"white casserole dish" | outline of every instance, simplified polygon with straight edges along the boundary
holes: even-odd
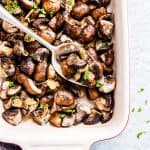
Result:
[[[115,32],[114,39],[115,61],[115,66],[117,81],[117,86],[115,92],[115,103],[114,112],[113,116],[111,120],[105,124],[100,124],[89,126],[82,125],[76,126],[69,128],[58,128],[47,125],[48,126],[39,126],[30,122],[25,122],[16,127],[11,126],[7,123],[0,116],[0,141],[7,141],[14,142],[18,144],[20,143],[24,149],[29,149],[22,145],[33,146],[43,146],[49,147],[49,150],[55,150],[59,149],[63,150],[77,150],[84,147],[81,146],[88,144],[89,145],[95,141],[107,139],[116,136],[121,133],[124,129],[127,123],[129,114],[129,62],[128,39],[128,32],[127,15],[126,0],[112,0],[112,5],[113,11],[115,18]],[[0,115],[3,110],[1,105],[0,110]],[[87,146],[83,148],[86,150],[89,148]],[[32,150],[37,149],[32,147]],[[60,146],[62,147],[57,147]]]

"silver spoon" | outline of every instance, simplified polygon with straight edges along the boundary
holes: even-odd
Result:
[[[88,86],[81,83],[77,82],[72,79],[68,79],[63,75],[61,67],[59,63],[56,58],[56,53],[61,50],[61,51],[66,48],[71,48],[75,49],[78,48],[76,44],[72,43],[65,43],[61,44],[58,46],[54,46],[49,43],[33,32],[25,26],[19,21],[5,10],[2,6],[1,4],[0,7],[0,18],[15,26],[20,29],[26,33],[31,36],[40,43],[51,51],[52,55],[52,64],[55,70],[60,76],[66,80],[78,85],[83,86]]]

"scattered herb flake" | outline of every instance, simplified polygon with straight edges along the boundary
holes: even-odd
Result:
[[[10,0],[6,0],[6,4],[5,7],[7,11],[11,14],[13,14],[18,7],[19,7],[18,2],[17,0],[12,1]]]
[[[147,132],[143,131],[140,131],[142,132],[137,133],[137,138],[140,139],[143,134]]]
[[[103,85],[102,80],[98,80],[96,84],[96,86],[97,88],[101,88]]]
[[[11,97],[12,99],[13,100],[19,98],[17,97],[19,96],[15,95]]]
[[[69,109],[64,111],[67,113],[75,113],[75,109]]]
[[[45,15],[46,14],[47,14],[45,10],[43,8],[39,10],[41,11],[40,12]]]
[[[53,17],[54,13],[55,12],[51,12],[49,13],[50,17]]]
[[[9,88],[16,86],[14,85],[16,84],[12,81],[9,81],[9,86],[8,84]]]
[[[28,41],[31,42],[35,41],[35,40],[32,36],[28,35]]]
[[[144,88],[140,88],[138,91],[138,93],[140,93],[144,92]]]
[[[60,115],[60,118],[64,118],[65,116],[64,112],[63,114],[62,112]]]
[[[39,8],[37,4],[34,2],[33,4],[33,8],[36,9],[38,9]]]
[[[86,50],[82,49],[81,51],[80,49],[80,53],[81,57],[85,57],[86,53]]]
[[[40,109],[43,109],[48,107],[48,104],[45,104],[41,103],[40,105]]]
[[[84,72],[84,77],[83,75],[84,80],[87,80],[90,72],[88,69],[88,67]]]
[[[74,0],[67,0],[67,5],[72,6],[74,5]]]
[[[135,108],[132,108],[132,112],[135,112]]]
[[[139,107],[138,110],[138,112],[142,112],[142,107]]]
[[[102,42],[102,48],[106,47],[108,44],[107,42]]]

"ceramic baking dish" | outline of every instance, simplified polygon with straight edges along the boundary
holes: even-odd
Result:
[[[115,92],[115,102],[114,113],[112,119],[108,123],[104,124],[100,124],[89,126],[82,125],[76,126],[69,128],[59,128],[53,127],[49,125],[45,126],[39,126],[34,123],[30,122],[25,122],[16,127],[11,126],[7,123],[0,117],[0,141],[7,141],[14,142],[20,144],[24,149],[28,149],[29,146],[31,150],[36,150],[36,146],[40,146],[49,147],[49,150],[55,150],[59,149],[64,150],[74,150],[83,149],[87,150],[92,143],[96,141],[101,140],[107,139],[116,136],[122,132],[126,126],[128,120],[129,112],[129,62],[128,39],[128,32],[127,15],[126,0],[112,0],[112,4],[111,4],[115,18],[115,32],[114,39],[115,61],[115,66],[116,72],[117,84]],[[4,107],[0,107],[0,114],[3,110],[1,109]],[[88,144],[87,148],[83,146]]]

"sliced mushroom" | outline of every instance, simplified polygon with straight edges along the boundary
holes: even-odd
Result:
[[[29,58],[22,60],[20,67],[20,70],[24,73],[28,75],[32,75],[34,71],[35,67],[35,63],[33,61],[31,57],[27,57]]]
[[[106,96],[102,96],[98,98],[97,98],[95,102],[96,108],[102,112],[103,111],[107,112],[111,111],[111,110],[113,106],[113,100],[111,95],[104,95]]]
[[[0,98],[3,100],[7,99],[7,93],[9,86],[9,81],[4,81],[2,84],[1,88],[0,89]]]
[[[113,64],[114,58],[114,51],[113,50],[109,50],[109,51],[101,55],[100,56],[101,60],[108,66]]]
[[[99,87],[99,91],[104,93],[108,93],[112,92],[115,88],[116,83],[114,78],[110,75],[109,75],[104,78],[104,82],[100,88]]]
[[[11,48],[9,43],[6,41],[1,42],[0,40],[0,55],[1,57],[6,56],[7,56],[7,57],[12,55],[13,53],[13,48]]]
[[[67,65],[69,66],[73,66],[77,68],[81,68],[86,66],[87,64],[85,60],[80,59],[78,55],[74,54],[70,54],[67,59]]]
[[[37,5],[39,5],[41,1],[42,0],[34,0],[36,1],[32,0],[20,0],[21,6],[26,9],[32,9],[34,5],[34,3]]]
[[[61,0],[43,0],[43,6],[42,7],[44,8],[47,13],[51,12],[55,14],[56,13],[60,10],[61,4]]]
[[[107,122],[108,121],[112,118],[112,112],[102,112],[101,121],[103,123]]]
[[[99,97],[99,93],[97,89],[95,88],[89,88],[87,91],[88,98],[91,100],[94,100],[98,98]]]
[[[47,69],[47,78],[50,79],[54,79],[56,77],[56,73],[53,66],[50,64]]]
[[[32,112],[32,117],[34,121],[40,125],[44,125],[48,123],[50,117],[50,113],[49,112],[48,107],[46,107],[42,109],[38,109]]]
[[[32,53],[36,53],[36,51],[42,46],[38,43],[40,42],[34,41],[33,42],[27,43],[28,44],[24,47],[26,48],[28,52]]]
[[[54,96],[54,101],[55,101],[57,105],[62,106],[69,106],[74,104],[75,102],[75,100],[73,96],[70,92],[63,90],[56,92]]]
[[[44,62],[40,62],[36,67],[34,75],[34,80],[38,82],[42,82],[46,80],[46,76],[47,66],[47,62],[43,61]]]
[[[61,114],[57,112],[53,112],[55,113],[52,113],[49,120],[51,124],[57,127],[61,127],[61,121],[62,123]]]
[[[7,94],[8,96],[12,96],[18,94],[21,90],[22,87],[19,85],[12,87],[8,89]]]
[[[2,113],[2,118],[3,116],[4,120],[10,124],[15,126],[19,124],[20,122],[21,124],[22,118],[21,110],[20,109],[16,109],[12,108],[14,109],[9,109]]]
[[[88,0],[87,2],[88,4],[92,4],[98,6],[105,6],[109,5],[109,4],[111,0]]]
[[[23,41],[19,40],[17,40],[14,45],[14,53],[18,56],[23,56],[21,55],[25,56],[28,56],[29,53],[25,50]]]
[[[98,8],[93,11],[92,12],[92,17],[96,20],[100,19],[98,18],[100,17],[107,14],[107,9],[105,7],[102,7]]]
[[[96,33],[95,27],[91,26],[93,25],[89,25],[85,28],[84,28],[80,35],[79,40],[80,42],[85,43],[92,41]]]
[[[79,19],[79,20],[83,18],[83,17],[89,13],[90,9],[88,5],[84,3],[80,2],[79,2],[75,4],[72,9],[71,14],[75,19]]]
[[[65,115],[65,116],[62,121],[62,127],[68,127],[73,125],[75,121],[75,115],[73,114],[71,115]]]
[[[16,69],[15,66],[14,61],[9,58],[5,58],[5,57],[1,59],[1,68],[2,66],[1,71],[2,71],[4,76],[7,78],[8,77],[12,77],[15,73]]]
[[[42,29],[43,27],[44,26],[48,24],[49,20],[48,18],[39,18],[35,20],[32,24],[32,26],[38,29]]]
[[[45,40],[48,42],[53,43],[56,37],[55,31],[54,33],[52,30],[53,29],[47,28],[45,29],[44,29],[38,32],[39,36],[40,36]]]
[[[89,125],[98,124],[96,123],[100,122],[100,118],[101,116],[97,113],[93,113],[89,114],[89,116],[85,119],[84,120],[84,124]]]
[[[13,25],[5,21],[3,21],[2,26],[3,30],[7,32],[8,33],[14,33],[18,31],[18,29]]]
[[[33,59],[39,62],[46,61],[47,61],[49,54],[49,50],[45,48],[38,48],[34,54],[33,57]]]
[[[48,79],[47,82],[48,88],[49,86],[50,91],[57,91],[60,86],[59,82],[54,80]]]
[[[48,96],[41,97],[39,101],[40,103],[45,104],[49,104],[47,105],[51,108],[53,104],[54,100],[54,96],[52,95],[46,95]]]
[[[3,106],[5,110],[10,109],[12,106],[12,99],[10,99],[12,98],[8,99],[3,102]]]
[[[87,115],[85,111],[80,111],[76,113],[75,116],[75,124],[81,123],[87,116]]]
[[[34,81],[23,74],[19,74],[21,75],[18,75],[17,79],[20,84],[24,84],[23,85],[28,93],[32,94],[33,95],[41,94],[42,93],[41,89],[40,89],[35,85]]]

